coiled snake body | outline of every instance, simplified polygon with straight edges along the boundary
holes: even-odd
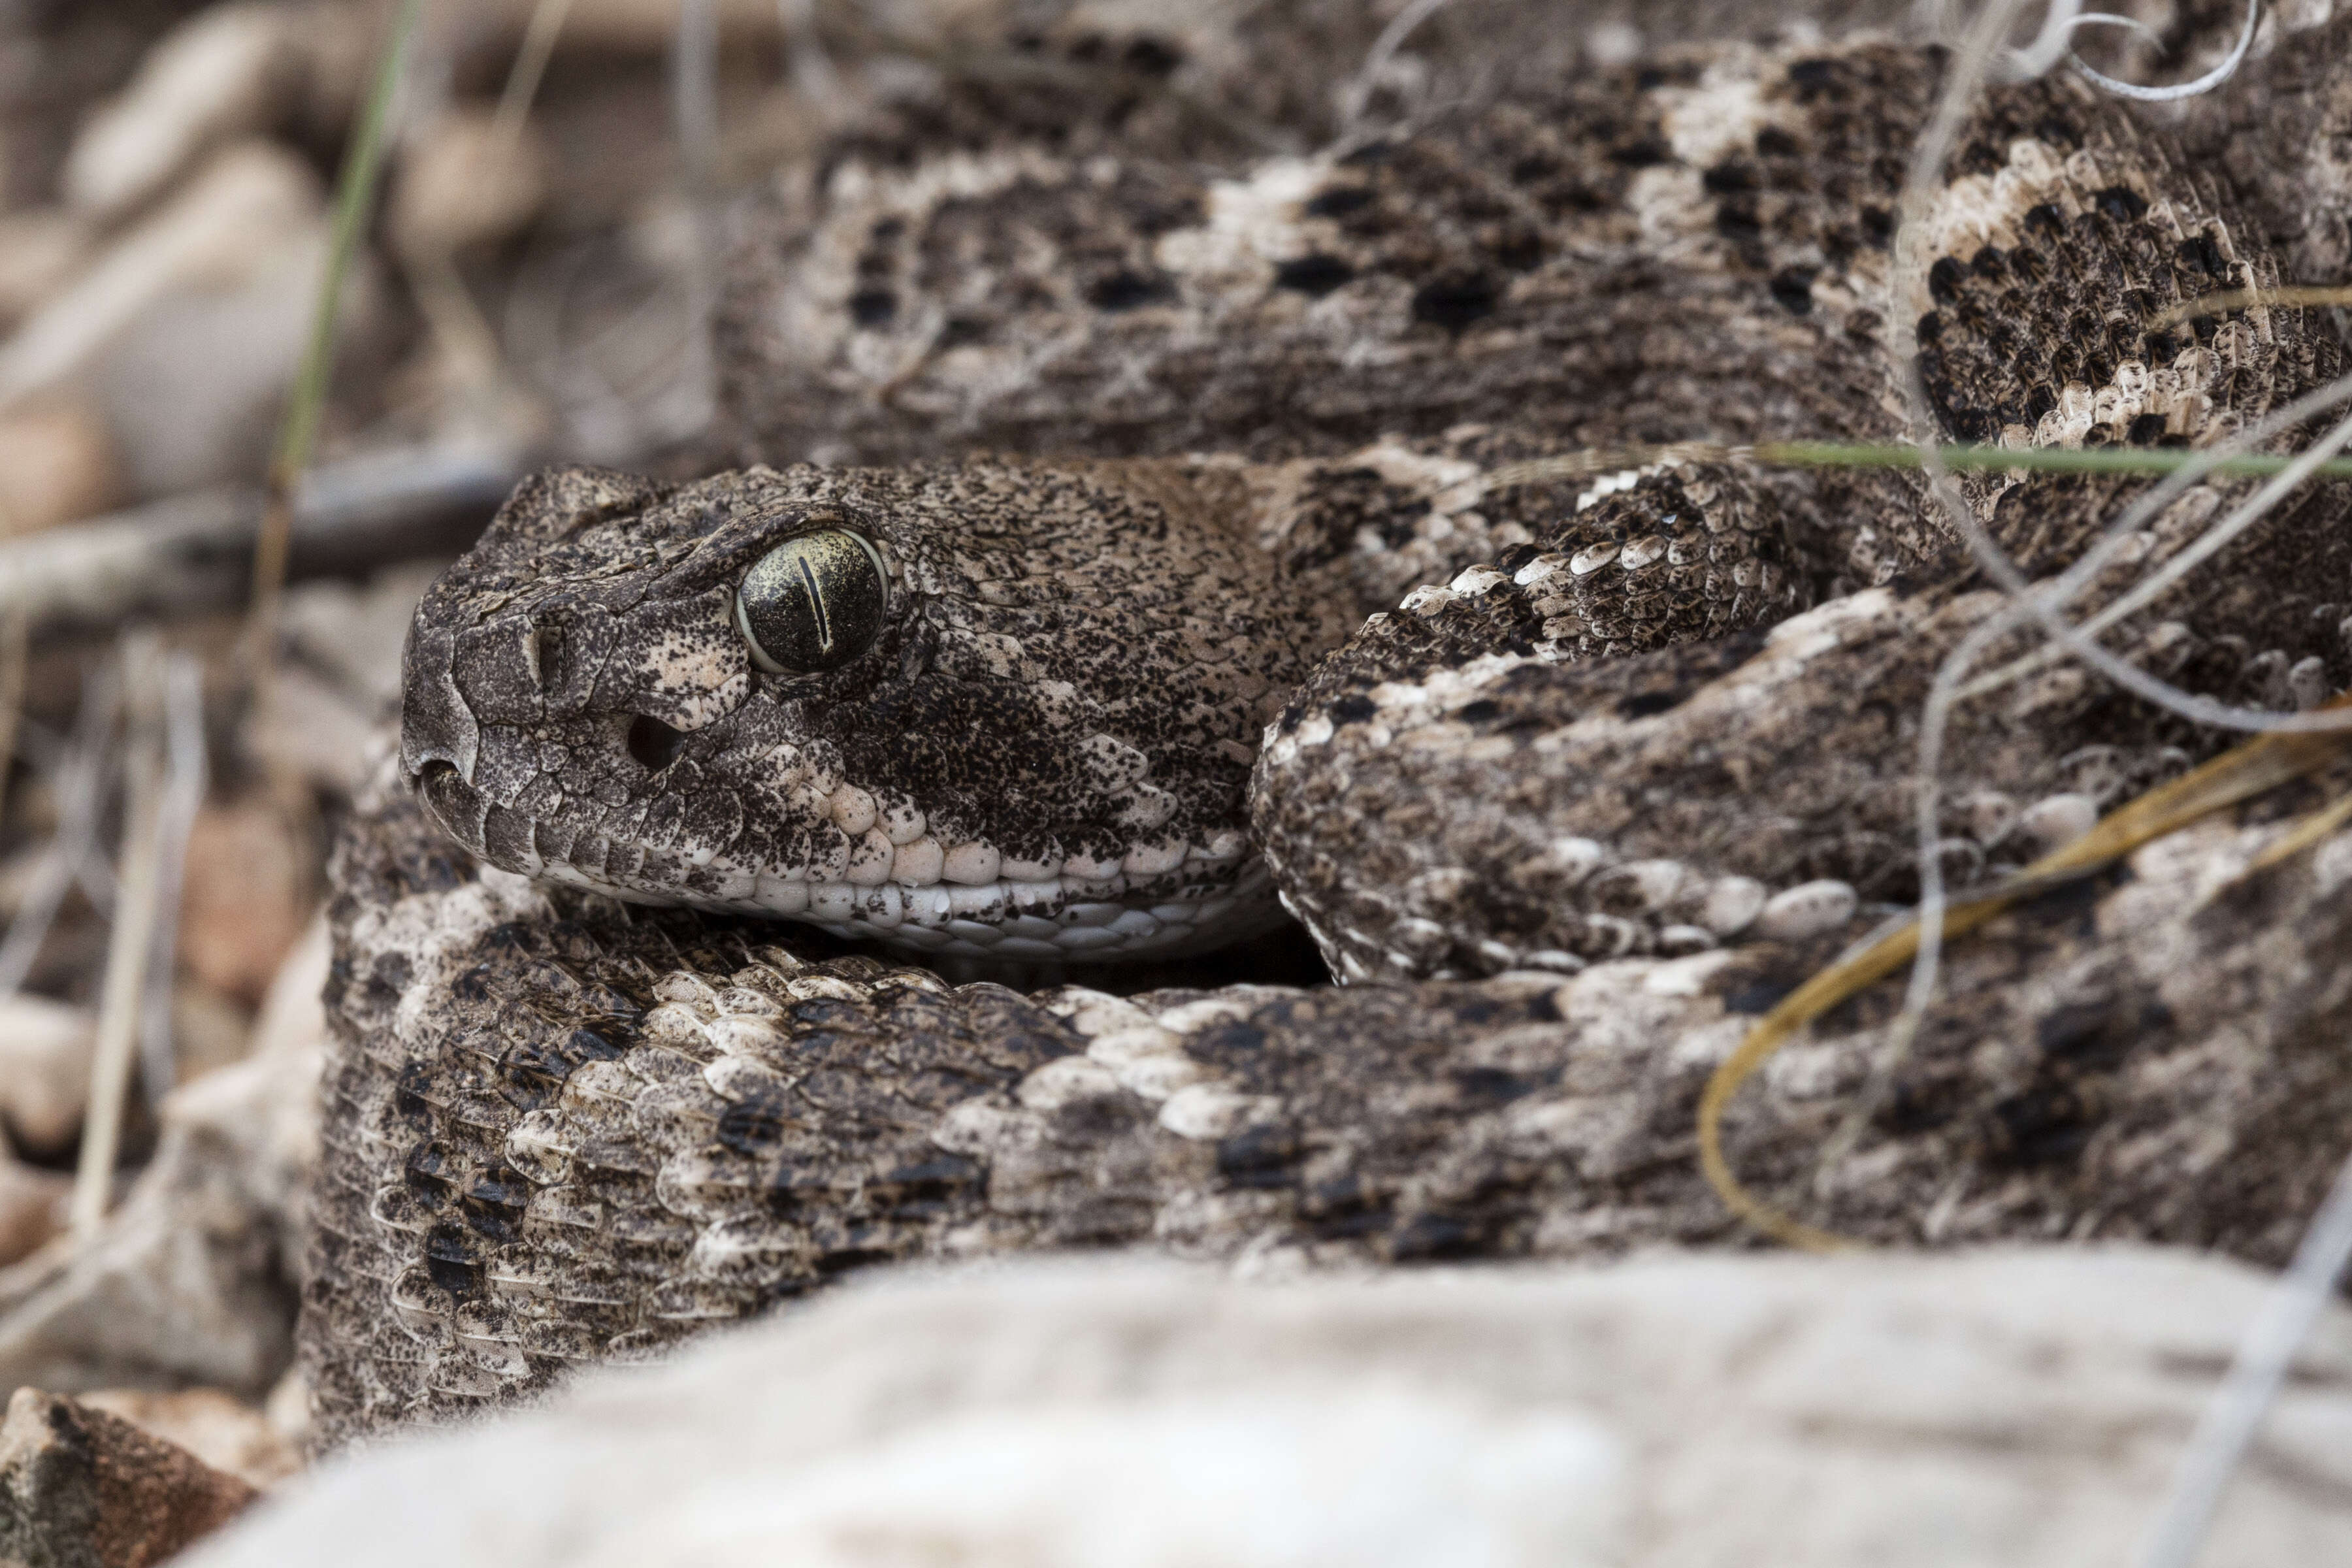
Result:
[[[2161,327],[2175,301],[2281,280],[2262,231],[2157,131],[2063,79],[1995,91],[1966,127],[1907,274],[1889,249],[1901,173],[1941,70],[1932,52],[1865,46],[1698,53],[1447,110],[1400,133],[1209,181],[1180,165],[1003,149],[835,167],[740,294],[739,424],[827,460],[673,485],[576,469],[530,480],[422,606],[408,650],[402,754],[338,852],[334,1061],[303,1343],[329,1439],[514,1397],[578,1362],[642,1353],[875,1259],[1142,1240],[1268,1265],[1542,1254],[1727,1234],[1688,1167],[1690,1097],[1752,1015],[1874,912],[1916,891],[1908,836],[1918,710],[1937,661],[1997,605],[1908,478],[1689,460],[1560,479],[1536,461],[1582,449],[1802,437],[2201,446],[2341,372],[2343,352],[2321,318],[2263,306]],[[2335,1080],[2277,1066],[2197,1080],[2223,1002],[2167,993],[2167,971],[2270,984],[2262,923],[2195,923],[2214,880],[2189,866],[2029,909],[1959,960],[1910,1076],[1847,1174],[1816,1187],[1844,1229],[1885,1237],[2085,1231],[2195,1237],[2263,1256],[2330,1159]],[[1958,716],[1942,856],[1962,883],[2009,870],[2213,743],[2060,664]],[[2116,629],[2113,645],[2189,688],[2290,707],[2344,686],[2352,567],[2338,489],[2313,489]],[[1350,986],[1107,993],[1109,961],[1196,952],[1272,929],[1286,907]],[[1791,1069],[1741,1155],[1761,1180],[1798,1174],[1884,1019],[1865,999]],[[2129,492],[2124,480],[1970,480],[1979,517],[2033,576],[2071,562]],[[2184,1197],[2164,1152],[2269,1119],[2263,1158]],[[1890,320],[1916,329],[1939,431],[1911,431],[1885,347]],[[1064,965],[1073,984],[1030,994],[912,966],[923,959]],[[2150,527],[2143,555],[2169,553],[2210,518],[2226,488],[2192,489]],[[2316,1004],[2271,1009],[2252,1055],[2288,1053]],[[2316,883],[2293,907],[2315,941],[2333,918]],[[1058,456],[915,458],[1015,442]]]

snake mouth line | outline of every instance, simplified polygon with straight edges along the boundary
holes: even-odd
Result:
[[[919,887],[803,879],[693,859],[681,853],[541,819],[488,800],[446,763],[434,760],[418,771],[412,784],[431,816],[466,849],[503,869],[632,902],[699,908],[809,924],[844,940],[878,942],[912,953],[1030,962],[1095,963],[1186,956],[1261,934],[1283,921],[1265,864],[1253,852],[1211,884],[1173,872],[1153,877],[1055,878]]]

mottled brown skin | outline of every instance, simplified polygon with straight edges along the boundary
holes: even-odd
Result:
[[[515,1402],[585,1363],[635,1357],[882,1260],[1148,1244],[1262,1269],[1590,1256],[1662,1242],[1732,1243],[1742,1234],[1696,1173],[1692,1128],[1704,1080],[1760,1013],[1831,956],[1841,936],[1465,983],[1021,994],[848,955],[788,928],[627,907],[477,869],[386,786],[339,847],[325,1150],[301,1338],[322,1445]],[[1728,1148],[1742,1176],[1823,1226],[1880,1245],[2101,1237],[2172,1241],[2280,1265],[2352,1139],[2352,1074],[2343,1066],[2352,983],[2337,957],[2352,941],[2352,834],[2267,872],[2246,868],[2288,817],[2352,786],[2346,769],[2137,855],[2127,871],[2028,904],[1953,950],[1941,997],[1855,1151],[1816,1185],[1818,1159],[1884,1057],[1887,987],[1834,1012],[1734,1107]]]
[[[1150,1240],[1213,1257],[1328,1263],[1539,1255],[1734,1234],[1689,1158],[1696,1089],[1756,1015],[1910,886],[1908,828],[1918,706],[1939,658],[1996,606],[1908,479],[1695,465],[1617,479],[1531,478],[1513,466],[1593,446],[1782,437],[2203,444],[2339,371],[2343,354],[2321,317],[2263,309],[2164,333],[2154,312],[2215,286],[2277,281],[2275,206],[2245,218],[2210,173],[2070,78],[1996,92],[1964,135],[1915,277],[1892,278],[1885,220],[1940,66],[1933,53],[1863,47],[1694,53],[1500,91],[1339,148],[1209,179],[1187,163],[1064,155],[1046,139],[841,159],[751,226],[728,293],[729,417],[749,444],[846,466],[1033,448],[1051,461],[761,471],[612,500],[604,518],[521,503],[419,624],[427,739],[463,731],[428,694],[490,665],[459,657],[457,629],[517,613],[472,578],[656,580],[618,554],[757,534],[767,496],[871,484],[894,560],[962,549],[914,490],[1090,487],[1056,524],[1099,548],[1085,512],[1205,493],[1267,598],[1220,601],[1314,651],[1328,621],[1380,613],[1284,700],[1257,756],[1248,820],[1285,896],[1344,977],[1391,984],[1113,997],[967,985],[688,911],[648,914],[436,857],[417,818],[389,795],[363,811],[340,857],[329,1150],[304,1338],[329,1440],[518,1397],[582,1360],[637,1352],[880,1258]],[[1879,1241],[2114,1233],[2211,1244],[2274,1262],[2343,1152],[2341,844],[2260,876],[2244,869],[2285,801],[2137,860],[2125,879],[2041,900],[1962,948],[1918,1049],[1859,1149],[1817,1184],[1811,1168],[1878,1054],[1888,996],[1849,1004],[1775,1068],[1734,1142],[1740,1168],[1832,1226]],[[1961,712],[1949,756],[1947,868],[1962,882],[2031,858],[2042,833],[2169,773],[2213,745],[2063,667]],[[2190,688],[2284,709],[2346,683],[2343,496],[2313,489],[2110,639]],[[2133,485],[1991,478],[1969,491],[1992,534],[2036,574],[2074,559]],[[1067,679],[1136,727],[1192,684],[1126,682],[1076,652]],[[1884,348],[1890,320],[1917,331],[1937,429],[1911,430]],[[2191,492],[2147,531],[2155,555],[2179,548],[2241,488]],[[513,771],[622,781],[614,721],[647,692],[614,689],[602,753]],[[1191,778],[1240,813],[1237,772],[1170,749],[1150,764]],[[809,701],[778,738],[837,744],[862,719]],[[1001,782],[1067,765],[1019,748]],[[718,672],[724,641],[707,605],[692,622]],[[657,605],[626,649],[682,625]],[[586,542],[535,555],[535,530]]]

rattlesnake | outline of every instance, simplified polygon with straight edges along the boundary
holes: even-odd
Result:
[[[1689,1168],[1690,1098],[1754,1012],[1915,886],[1907,839],[1918,707],[1937,662],[1998,605],[1907,478],[1672,459],[1566,479],[1522,465],[1580,447],[1911,434],[1884,345],[1888,319],[1915,324],[1941,435],[2023,444],[2205,444],[2341,371],[2326,321],[2277,307],[2155,326],[2174,300],[2281,279],[2262,227],[2161,132],[2063,77],[1992,92],[1963,131],[1913,276],[1890,277],[1896,188],[1943,66],[1937,52],[1868,43],[1691,51],[1433,110],[1410,127],[1208,179],[1188,163],[1010,146],[842,158],[749,231],[730,314],[731,416],[743,441],[824,460],[677,483],[574,468],[530,480],[424,603],[408,646],[403,746],[338,848],[327,1136],[302,1338],[326,1440],[516,1397],[580,1361],[636,1355],[877,1259],[1142,1240],[1262,1265],[1576,1252],[1728,1231]],[[2192,1237],[2274,1258],[2335,1155],[2346,1084],[2304,1048],[2339,1005],[2280,931],[2324,942],[2346,871],[2324,853],[2252,921],[2216,919],[2260,829],[2242,824],[2119,886],[2045,899],[1962,954],[1913,1067],[1850,1169],[1818,1187],[1844,1229],[1880,1237],[2097,1231]],[[1957,718],[1943,857],[1958,880],[1993,877],[2215,743],[2060,665]],[[2341,491],[2284,508],[2118,632],[2118,647],[2190,688],[2289,707],[2347,684]],[[1179,956],[1275,929],[1280,902],[1354,986],[1169,988],[1121,999],[1108,960]],[[1884,1020],[1865,1001],[1775,1083],[1782,1114],[1738,1151],[1759,1178],[1799,1174]],[[2120,504],[2117,480],[1971,480],[1970,504],[2032,575],[2066,563]],[[1072,986],[956,984],[906,961],[1066,965]],[[2148,552],[2191,538],[2225,490],[2195,489],[2151,525]],[[1016,442],[1054,455],[925,457]],[[407,790],[476,858],[440,844]]]

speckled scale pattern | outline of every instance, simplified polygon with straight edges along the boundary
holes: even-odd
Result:
[[[499,871],[439,851],[389,791],[362,811],[339,864],[336,1100],[306,1342],[329,1437],[515,1397],[562,1371],[558,1342],[611,1356],[882,1257],[1144,1241],[1265,1265],[1541,1255],[1727,1234],[1688,1161],[1692,1098],[1750,1018],[1890,902],[1906,899],[1916,715],[1937,661],[1995,606],[1909,479],[1684,466],[1530,484],[1517,465],[1591,447],[1985,432],[2019,442],[2208,441],[2342,367],[2326,323],[2291,310],[2245,310],[2165,336],[2152,313],[2218,281],[2270,281],[2299,178],[2329,222],[2325,137],[2275,143],[2250,218],[2220,173],[2068,78],[1990,94],[1937,199],[1916,275],[1892,277],[1886,218],[1940,65],[1934,54],[1867,44],[1699,49],[1506,83],[1310,153],[1162,157],[1090,131],[843,144],[744,219],[721,321],[728,423],[744,455],[815,458],[679,486],[576,469],[534,479],[427,606],[410,650],[406,770],[446,826]],[[2332,845],[2283,876],[2249,876],[2269,805],[2006,921],[1962,951],[1909,1078],[1821,1216],[1879,1240],[2116,1233],[2198,1239],[2274,1262],[2341,1152],[2341,997],[2330,981],[2346,863]],[[1938,853],[1959,885],[2012,868],[2213,745],[2060,668],[1961,712]],[[2314,488],[2111,635],[2114,646],[2192,688],[2283,708],[2314,702],[2350,677],[2341,489]],[[1339,991],[1012,996],[686,911],[623,910],[599,891],[781,914],[930,954],[1109,958],[1212,941],[1277,889],[1347,980]],[[732,574],[819,512],[853,514],[888,559],[903,607],[869,658],[800,684],[752,680],[723,615]],[[1801,1182],[1859,1083],[1889,1004],[1874,996],[1776,1067],[1736,1152],[1759,1181]],[[1986,526],[2037,573],[2073,559],[2131,483],[1971,479]],[[1885,358],[1888,323],[1919,328],[1938,430],[1911,431]],[[2136,546],[2177,550],[2245,486],[2190,491]],[[2297,125],[2328,124],[2329,92],[2284,59],[2250,66],[2242,91],[2284,71]],[[650,764],[627,738],[635,716],[658,717],[677,752]]]
[[[1386,1267],[1436,1260],[1586,1258],[1657,1243],[1717,1244],[1738,1234],[1690,1159],[1692,1112],[1707,1074],[1758,1015],[1831,954],[1839,934],[1467,983],[1157,991],[1124,997],[1074,985],[1029,996],[828,952],[823,939],[540,888],[454,855],[388,776],[366,798],[339,843],[327,1134],[300,1340],[320,1447],[516,1404],[589,1363],[635,1357],[883,1260],[1148,1244],[1263,1271]],[[2340,1161],[2352,1090],[2340,1047],[2348,990],[2315,964],[2351,940],[2352,837],[2263,876],[2245,868],[2294,814],[2352,784],[2342,767],[2325,780],[2140,854],[2132,872],[2031,904],[1950,953],[1947,984],[1886,1110],[1809,1215],[1881,1245],[2074,1237],[2164,1239],[2279,1265]],[[1733,1112],[1732,1154],[1752,1182],[1812,1194],[1817,1154],[1879,1057],[1894,996],[1874,992],[1785,1054]]]

